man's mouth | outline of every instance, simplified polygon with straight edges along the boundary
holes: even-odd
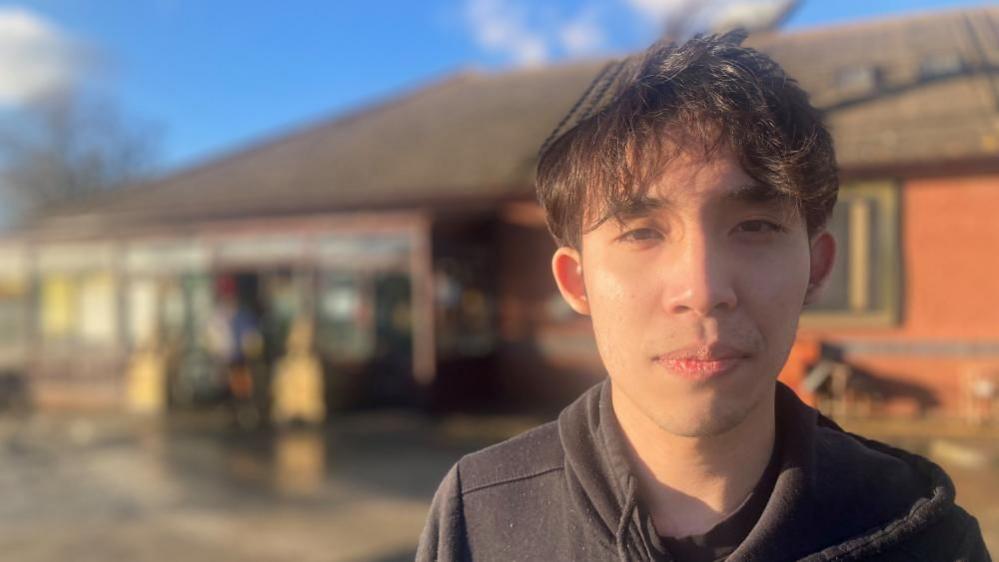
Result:
[[[653,357],[653,361],[665,368],[671,373],[686,380],[703,381],[717,377],[732,370],[750,357],[749,353],[735,347],[719,342],[707,344],[700,344],[684,348]]]

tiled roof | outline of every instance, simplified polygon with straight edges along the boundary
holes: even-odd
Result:
[[[937,13],[929,13],[902,19],[889,19],[755,39],[754,45],[777,59],[809,92],[815,104],[827,110],[828,122],[834,133],[840,165],[846,169],[874,165],[892,165],[999,157],[999,7]]]

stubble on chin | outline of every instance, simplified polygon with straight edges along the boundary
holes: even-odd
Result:
[[[677,404],[675,410],[661,409],[643,412],[660,430],[679,437],[694,438],[706,438],[715,437],[729,433],[749,420],[762,414],[761,410],[768,407],[771,402],[768,397],[773,395],[773,389],[764,389],[749,400],[730,400],[720,397],[705,404],[685,411],[683,406],[692,407],[691,400],[684,404]]]

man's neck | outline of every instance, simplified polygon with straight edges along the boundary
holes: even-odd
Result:
[[[736,427],[716,435],[692,437],[673,434],[659,426],[639,409],[622,393],[612,391],[612,402],[615,414],[626,438],[626,445],[643,503],[651,515],[658,534],[662,536],[681,537],[705,533],[737,509],[744,501],[763,474],[773,450],[775,435],[774,392],[768,393]]]

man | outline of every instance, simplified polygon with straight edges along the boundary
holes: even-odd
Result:
[[[564,410],[557,421],[460,460],[438,489],[417,556],[421,560],[988,560],[976,521],[953,502],[954,487],[940,468],[925,459],[842,431],[775,381],[793,345],[800,311],[815,299],[833,264],[836,241],[823,229],[835,202],[839,184],[831,138],[804,92],[768,57],[741,45],[743,33],[695,38],[681,46],[656,44],[642,56],[607,66],[542,148],[537,181],[539,196],[558,246],[551,267],[560,292],[574,310],[591,318],[598,349],[609,378]]]

